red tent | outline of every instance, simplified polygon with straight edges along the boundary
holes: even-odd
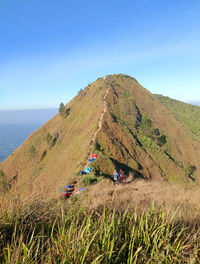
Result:
[[[92,157],[96,159],[98,156],[97,154],[93,154]]]

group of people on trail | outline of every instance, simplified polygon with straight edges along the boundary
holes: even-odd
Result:
[[[78,195],[81,191],[85,189],[85,187],[83,187],[75,193],[73,193],[75,189],[75,183],[76,185],[77,181],[75,181],[71,184],[73,185],[67,185],[60,189],[62,191],[60,195],[59,193],[59,196],[64,196],[65,198],[69,198],[73,195]],[[88,167],[84,170],[80,171],[80,174],[83,175],[89,174],[92,170],[90,167]],[[92,154],[91,158],[89,158],[88,163],[89,164],[90,164],[96,160],[98,156],[97,154]]]
[[[80,194],[81,191],[85,189],[85,187],[83,187],[79,190],[77,191],[73,194],[75,188],[75,184],[78,182],[74,182],[73,185],[67,185],[65,186],[63,192],[62,190],[61,196],[64,196],[65,198],[69,198],[73,195],[71,194],[76,195]]]
[[[64,196],[66,198],[70,198],[70,197],[72,194],[74,190],[75,185],[77,182],[78,181],[74,181],[72,185],[68,185],[64,186],[62,190],[63,190],[61,194],[61,196]]]
[[[92,169],[89,167],[88,166],[85,170],[81,170],[80,173],[81,175],[85,175],[90,173]],[[88,164],[90,164],[96,160],[98,156],[97,154],[92,154],[91,158],[88,159]]]
[[[118,173],[116,169],[114,172],[114,178],[115,184],[124,183],[126,179],[125,176],[124,172],[121,168],[118,175]]]

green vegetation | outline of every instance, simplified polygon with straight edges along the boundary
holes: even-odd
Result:
[[[4,193],[8,191],[9,187],[9,185],[6,180],[4,172],[1,170],[0,171],[0,191],[2,191]]]
[[[187,164],[185,168],[185,171],[188,177],[190,177],[190,178],[194,176],[194,172],[195,173],[197,169],[195,165]]]
[[[59,110],[60,116],[62,116],[63,117],[65,113],[66,110],[64,104],[61,102],[59,106]]]
[[[1,236],[0,247],[0,259],[1,263],[111,263],[115,264],[126,263],[197,263],[200,252],[199,243],[200,235],[199,231],[200,227],[192,228],[192,224],[187,224],[182,221],[175,220],[172,216],[167,215],[162,211],[156,211],[153,206],[146,213],[141,213],[136,210],[133,212],[126,210],[125,212],[113,211],[103,208],[90,212],[80,209],[77,212],[77,203],[66,212],[61,208],[61,214],[53,208],[49,211],[45,211],[45,204],[39,204],[35,203],[15,213],[8,213],[1,219],[0,232]],[[57,217],[53,217],[56,213]]]
[[[146,136],[151,136],[154,131],[152,131],[152,122],[147,115],[144,115],[142,118],[140,126],[140,128],[144,134],[148,135]],[[156,132],[160,134],[159,131],[159,130]]]
[[[43,160],[47,154],[47,153],[46,149],[45,152],[44,150],[41,156],[41,160]]]
[[[90,165],[90,167],[91,167],[93,171],[89,174],[83,176],[82,178],[82,182],[85,186],[93,184],[98,182],[102,180],[103,179],[105,178],[103,177],[98,169],[98,165],[96,160],[95,162]]]
[[[148,146],[153,145],[149,143],[151,140],[155,142],[158,146],[162,147],[163,146],[167,143],[167,139],[166,135],[162,134],[161,136],[161,133],[158,128],[155,128],[155,130],[152,126],[152,122],[147,115],[144,115],[144,117],[142,117],[141,123],[139,125],[139,132],[144,138],[144,135],[149,138],[149,142]]]
[[[161,95],[156,95],[156,96],[167,108],[179,122],[181,122],[182,125],[187,128],[192,132],[193,138],[194,138],[200,141],[200,107],[198,106],[193,105],[184,103]]]
[[[160,146],[162,146],[166,144],[167,142],[167,137],[164,135],[161,136],[157,138],[156,139],[156,143]]]
[[[88,175],[84,175],[82,178],[82,183],[83,181],[84,185],[88,186],[86,185],[90,185],[96,182],[97,182],[97,177],[93,174],[95,173],[91,173]]]
[[[29,153],[32,155],[30,156],[34,156],[36,153],[36,147],[33,145],[32,144],[29,148]]]
[[[61,117],[66,118],[70,113],[70,108],[65,108],[64,104],[61,102],[59,108],[59,112]]]
[[[48,132],[46,136],[46,141],[49,146],[53,147],[59,139],[59,132],[56,131],[52,136],[49,132]]]
[[[49,145],[51,144],[52,139],[52,135],[48,132],[46,136],[46,140]]]
[[[82,87],[80,90],[79,88],[78,94],[79,94],[83,91]]]

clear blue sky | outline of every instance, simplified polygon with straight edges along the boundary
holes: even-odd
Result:
[[[72,0],[0,0],[0,110],[15,109],[58,107],[61,101],[65,103],[75,96],[80,88],[84,88],[89,83],[101,76],[112,73],[125,73],[134,77],[145,87],[153,93],[159,93],[182,101],[200,100],[200,0],[112,0],[90,1]]]

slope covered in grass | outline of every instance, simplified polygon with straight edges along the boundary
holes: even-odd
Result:
[[[66,209],[61,207],[61,213],[58,211],[49,211],[41,203],[37,204],[34,203],[31,207],[24,208],[15,215],[9,214],[5,217],[1,219],[0,231],[1,235],[0,248],[0,262],[3,263],[108,263],[118,264],[125,263],[129,264],[134,263],[198,263],[200,255],[199,247],[200,229],[199,224],[187,223],[183,220],[177,219],[161,210],[157,210],[152,206],[147,211],[142,213],[138,210],[115,211],[102,208],[89,212],[83,208],[78,209],[76,205],[66,212]],[[40,209],[41,215],[37,214]]]
[[[177,121],[167,108],[153,95],[145,89],[134,79],[125,75],[118,75],[111,78],[110,83],[111,89],[108,96],[108,111],[106,115],[104,124],[102,129],[98,135],[96,148],[101,151],[101,157],[95,164],[97,171],[103,171],[106,175],[110,175],[115,168],[123,168],[127,174],[132,172],[136,177],[153,178],[158,178],[163,177],[167,179],[187,181],[185,170],[189,163],[197,167],[196,176],[200,165],[198,157],[200,153],[198,147],[200,144],[194,141],[189,132],[183,126],[181,122]]]
[[[165,102],[145,89],[132,77],[120,74],[101,78],[87,87],[65,106],[65,112],[61,117],[59,113],[29,137],[10,157],[0,164],[0,262],[5,263],[188,263],[196,263],[199,259],[199,220],[195,218],[199,213],[199,198],[200,144],[196,130],[192,128],[193,120],[184,121],[185,106],[174,106],[170,108]],[[89,186],[78,196],[74,196],[68,200],[56,199],[60,187],[77,179],[77,188],[84,184],[88,184],[101,179],[97,184]],[[98,153],[98,158],[91,165],[93,171],[83,179],[77,172],[85,167],[90,151]],[[114,186],[113,181],[113,169],[124,169],[128,181],[124,185]],[[165,213],[176,208],[179,204],[180,214],[174,218]],[[156,209],[148,207],[153,201]],[[105,204],[109,209],[102,209]],[[164,207],[165,212],[159,208]],[[128,206],[131,210],[125,210]]]
[[[4,175],[3,179],[5,183],[11,184],[12,194],[23,197],[35,193],[41,196],[48,197],[54,196],[62,186],[73,180],[79,170],[83,168],[88,156],[90,142],[92,137],[98,126],[98,121],[102,111],[103,105],[103,100],[106,90],[105,81],[101,79],[92,84],[87,87],[70,102],[66,106],[67,114],[61,117],[59,113],[34,133],[10,156],[6,160],[0,164],[0,170]]]
[[[167,108],[180,123],[186,128],[192,132],[191,136],[195,139],[199,141],[200,141],[200,107],[198,106],[185,103],[160,95],[156,95],[156,96]]]
[[[185,127],[157,97],[144,88],[132,77],[120,74],[107,76],[107,78],[100,78],[85,89],[65,106],[66,112],[63,116],[57,115],[29,137],[25,143],[21,146],[7,159],[0,166],[1,188],[4,200],[10,194],[16,199],[23,199],[33,194],[48,199],[55,197],[61,187],[74,180],[78,181],[77,187],[82,185],[82,180],[78,172],[84,168],[91,149],[99,155],[97,160],[92,164],[94,180],[99,176],[108,178],[112,182],[114,169],[124,169],[126,175],[131,175],[135,178],[154,179],[162,178],[174,182],[181,181],[186,182],[194,180],[198,183],[200,166],[200,143],[192,138],[190,130]],[[95,143],[90,145],[93,137]]]

